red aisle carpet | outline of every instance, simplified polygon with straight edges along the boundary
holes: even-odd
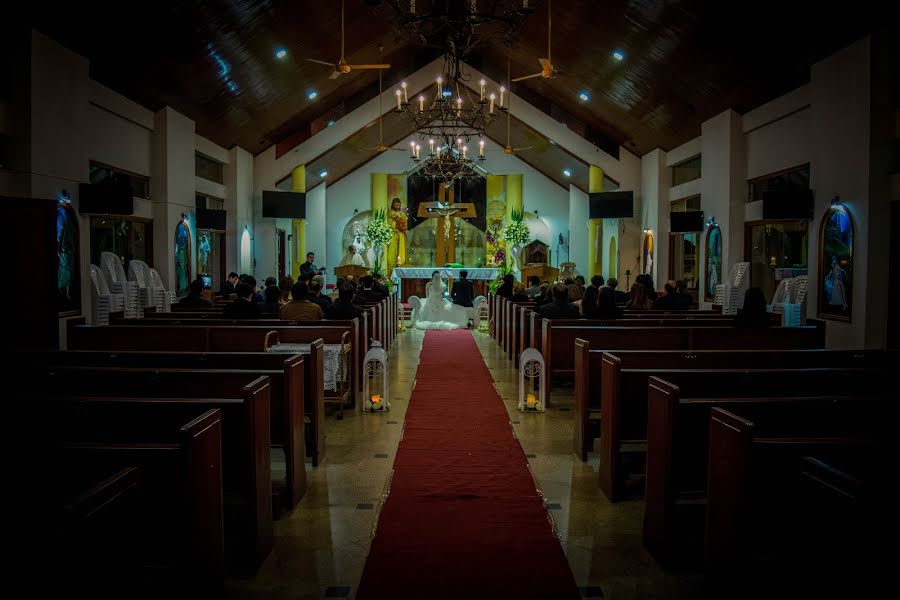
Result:
[[[382,511],[358,592],[357,599],[407,598],[426,599],[444,598],[579,599],[580,595],[560,544],[554,534],[519,441],[513,437],[508,415],[470,331],[426,331],[403,437],[398,449],[389,496]]]

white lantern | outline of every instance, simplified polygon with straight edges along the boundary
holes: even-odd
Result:
[[[364,365],[364,398],[363,407],[364,411],[382,412],[389,409],[388,381],[388,372],[387,355],[379,341],[373,341],[365,356]]]
[[[473,329],[478,330],[481,323],[481,315],[483,307],[488,303],[484,296],[477,296],[473,301],[473,306],[467,310],[469,317],[473,324]]]
[[[518,409],[523,412],[544,412],[546,405],[546,377],[544,360],[540,352],[533,348],[527,348],[522,353],[520,357]]]

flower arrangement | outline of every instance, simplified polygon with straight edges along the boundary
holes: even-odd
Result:
[[[523,213],[520,211],[515,211],[511,214],[511,218],[504,229],[503,234],[503,239],[509,244],[513,245],[520,244],[524,244],[528,242],[530,238],[530,232],[523,219]]]
[[[506,255],[504,249],[498,249],[494,254],[492,258],[493,263],[497,265],[505,265],[505,261]]]
[[[382,246],[388,244],[393,237],[393,229],[386,219],[386,214],[384,210],[380,210],[375,213],[373,217],[366,226],[365,235],[370,244],[374,246]]]

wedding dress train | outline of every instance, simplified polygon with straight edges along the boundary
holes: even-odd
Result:
[[[417,329],[432,329],[449,330],[463,328],[467,328],[469,320],[466,308],[452,303],[443,297],[446,287],[439,275],[435,274],[430,282],[426,284],[426,298],[422,299],[419,307],[415,309],[412,318]]]

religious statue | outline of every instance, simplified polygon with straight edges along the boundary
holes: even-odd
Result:
[[[390,275],[395,267],[405,265],[407,258],[407,238],[406,234],[408,227],[406,214],[402,207],[401,202],[399,198],[393,198],[390,211],[388,215],[389,221],[394,231],[394,234],[387,246],[388,253],[387,257],[388,263],[388,275]]]

